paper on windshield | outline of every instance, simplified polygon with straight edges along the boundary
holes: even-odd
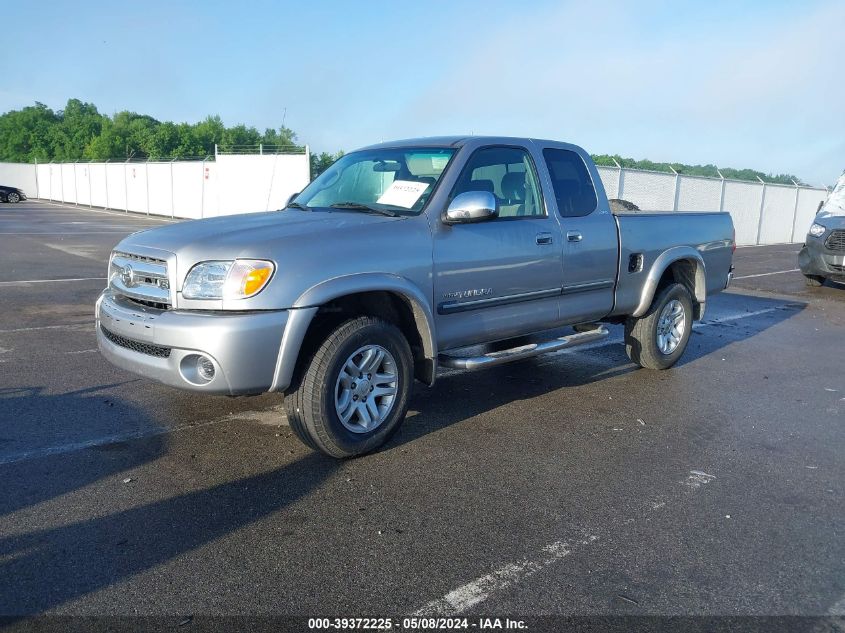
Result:
[[[424,192],[428,187],[430,183],[413,181],[395,180],[391,184],[378,199],[376,203],[395,206],[409,209],[414,206]]]

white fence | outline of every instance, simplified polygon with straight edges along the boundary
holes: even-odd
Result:
[[[215,161],[165,162],[70,163],[33,165],[0,163],[0,183],[21,187],[30,197],[69,203],[184,218],[199,218],[281,208],[291,194],[299,191],[309,182],[309,155],[300,154],[258,155],[218,155]],[[803,241],[819,204],[827,195],[827,189],[768,184],[627,169],[598,167],[608,197],[629,200],[645,210],[676,211],[728,211],[733,216],[738,245],[772,244]]]
[[[20,187],[28,197],[73,204],[131,211],[153,215],[193,219],[282,208],[290,195],[302,190],[308,183],[310,172],[308,152],[301,154],[250,155],[217,155],[216,160],[157,162],[54,163],[36,165],[0,163],[0,183]]]
[[[728,211],[734,219],[737,245],[748,245],[802,242],[816,213],[819,203],[825,199],[828,193],[827,189],[691,176],[602,166],[598,170],[609,198],[621,198],[634,203],[643,210],[676,211]]]

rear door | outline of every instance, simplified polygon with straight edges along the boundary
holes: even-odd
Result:
[[[596,173],[592,176],[583,157],[572,149],[557,147],[545,147],[542,152],[545,166],[554,192],[554,199],[550,204],[556,209],[561,225],[563,240],[563,287],[560,299],[560,318],[563,323],[574,323],[598,319],[609,313],[613,308],[618,259],[618,238],[615,220],[607,206],[603,187]]]
[[[467,161],[452,190],[446,204],[459,194],[469,191],[490,191],[497,198],[499,218],[477,223],[446,225],[438,222],[434,232],[434,302],[437,312],[437,334],[440,347],[444,349],[514,336],[554,326],[558,319],[561,278],[561,237],[559,223],[547,211],[535,163],[527,148],[520,146],[485,146],[476,150]]]

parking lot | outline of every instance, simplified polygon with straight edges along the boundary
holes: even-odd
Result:
[[[618,326],[608,342],[474,373],[448,372],[431,388],[417,386],[405,426],[383,451],[343,463],[312,452],[291,436],[277,394],[248,398],[198,396],[144,380],[110,366],[96,351],[92,308],[104,281],[108,252],[125,235],[167,220],[29,201],[0,207],[0,614],[166,615],[177,619],[201,614],[400,616],[413,614],[478,615],[580,614],[845,615],[845,377],[845,286],[804,287],[793,245],[737,249],[735,286],[711,300],[679,366],[667,372],[638,371],[625,355]]]

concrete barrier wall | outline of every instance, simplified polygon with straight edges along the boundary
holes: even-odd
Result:
[[[130,211],[145,213],[149,212],[147,201],[147,184],[146,175],[147,163],[136,163],[126,165],[126,209]]]
[[[218,206],[215,214],[222,215],[227,214],[231,208],[274,209],[283,207],[290,195],[299,192],[309,181],[310,166],[301,155],[276,155],[272,156],[250,155],[219,155],[213,166],[215,174],[213,185],[217,188],[216,198]],[[249,186],[255,180],[264,184],[260,187]]]
[[[91,183],[91,206],[105,207],[108,206],[106,186],[106,165],[101,163],[89,165],[89,172]]]
[[[736,233],[737,245],[752,245],[757,243],[757,238],[762,200],[762,187],[757,184],[737,181],[726,181],[724,199],[722,208],[730,212],[733,220]]]
[[[679,179],[678,208],[687,211],[710,211],[719,210],[721,203],[721,194],[722,190],[721,181],[713,179],[685,176]]]
[[[792,223],[794,218],[797,195],[797,189],[793,187],[767,185],[765,189],[763,208],[763,221],[760,226],[760,243],[771,244],[791,242],[792,237]]]
[[[148,204],[151,214],[160,215],[171,216],[175,215],[176,210],[172,202],[173,187],[174,183],[171,180],[172,171],[170,163],[149,163],[147,169]]]
[[[282,208],[289,196],[305,187],[309,180],[309,158],[307,153],[286,155],[220,155],[214,161],[39,164],[35,165],[0,163],[0,183],[21,187],[29,197],[62,202],[191,219]],[[662,173],[602,166],[597,169],[609,197],[629,200],[644,210],[677,211],[728,211],[734,219],[738,245],[770,244],[802,241],[820,203],[828,195],[824,188],[796,187]]]
[[[284,155],[219,155],[216,161],[71,163],[27,164],[0,163],[0,183],[20,187],[32,198],[148,214],[191,219],[278,209],[283,207],[290,195],[303,189],[309,181],[309,158],[307,154]]]
[[[77,199],[80,204],[91,206],[91,196],[90,166],[86,164],[74,165],[74,186],[77,193]]]
[[[599,167],[598,171],[609,198],[620,198],[635,203],[641,210],[714,212],[726,211],[731,214],[736,230],[737,245],[771,244],[803,241],[819,204],[828,194],[827,189],[768,184],[628,169]]]
[[[32,165],[15,163],[0,162],[0,185],[11,186],[21,189],[30,198],[35,198],[37,195],[37,186],[36,175]]]
[[[825,197],[820,197],[817,190],[801,188],[798,192],[798,202],[791,240],[793,242],[803,242],[808,230],[817,214],[819,203]]]
[[[174,182],[178,182],[181,186],[173,186],[173,207],[179,210],[179,217],[195,219],[203,217],[203,201],[204,184],[203,177],[204,165],[200,162],[179,162],[172,164]]]
[[[672,210],[675,205],[675,189],[676,179],[674,175],[655,172],[624,170],[621,181],[622,191],[618,193],[618,197],[634,202],[643,210]]]

